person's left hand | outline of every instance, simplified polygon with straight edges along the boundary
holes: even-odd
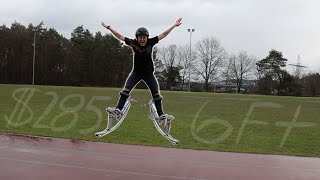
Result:
[[[175,23],[175,25],[176,27],[181,25],[182,24],[181,20],[182,22],[182,18],[178,18]]]

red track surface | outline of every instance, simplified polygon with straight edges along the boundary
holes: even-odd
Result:
[[[80,180],[90,180],[133,179],[196,179],[243,180],[278,180],[297,179],[320,180],[320,158],[312,158],[281,156],[230,153],[179,149],[126,145],[81,141],[59,139],[29,136],[14,135],[10,134],[0,134],[0,180],[69,180],[73,179]]]

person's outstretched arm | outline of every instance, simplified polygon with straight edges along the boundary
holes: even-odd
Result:
[[[104,21],[100,23],[103,25],[101,26],[103,26],[112,32],[112,34],[118,38],[120,40],[125,41],[125,37],[120,33],[113,28]]]
[[[160,34],[158,35],[158,39],[159,41],[164,38],[176,27],[177,27],[182,24],[181,19],[182,21],[182,18],[178,18],[174,24],[170,27],[164,31]]]

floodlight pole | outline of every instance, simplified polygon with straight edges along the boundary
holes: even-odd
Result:
[[[34,37],[33,48],[34,46],[33,51],[33,74],[32,81],[32,85],[34,85],[35,73],[35,54],[36,48],[35,50],[36,46],[36,31],[34,31]]]
[[[191,44],[192,32],[196,31],[194,30],[196,29],[188,29],[188,32],[190,32],[190,40],[189,55],[189,62],[188,67],[189,71],[189,81],[188,90],[190,93],[191,79],[191,75],[190,74],[191,74],[190,70],[191,66]]]
[[[32,75],[33,73],[32,78],[32,85],[34,85],[35,81],[35,64],[36,48],[36,34],[40,29],[43,24],[43,20],[39,25],[34,28],[34,34],[33,49],[33,68],[32,73],[33,71]]]

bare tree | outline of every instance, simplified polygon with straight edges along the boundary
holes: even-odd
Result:
[[[316,96],[320,94],[320,74],[316,72],[309,72],[308,74],[303,77],[302,78],[305,94],[305,95],[310,96]]]
[[[219,72],[219,70],[223,65],[223,64],[226,59],[227,54],[219,41],[215,38],[205,38],[201,40],[196,44],[196,45],[198,56],[198,58],[200,62],[198,67],[196,70],[199,75],[204,79],[205,85],[205,90],[209,92],[209,83],[214,80],[218,76]]]
[[[196,54],[194,50],[192,48],[190,54],[190,49],[189,45],[185,45],[183,46],[179,46],[177,50],[178,67],[180,67],[181,85],[180,91],[181,90],[185,89],[184,88],[185,83],[189,81],[189,69],[190,71],[190,80],[192,75],[194,74],[194,70],[193,70],[195,65],[194,65],[196,57]],[[190,59],[190,55],[191,53],[191,57]],[[190,65],[190,70],[189,68]]]
[[[229,91],[228,85],[230,85],[232,76],[231,75],[231,69],[232,63],[231,58],[230,56],[227,64],[225,67],[224,71],[222,72],[222,76],[225,80],[225,90],[228,91]]]
[[[164,69],[161,73],[161,77],[162,79],[166,84],[166,89],[171,89],[172,87],[176,87],[177,85],[181,80],[180,73],[179,74],[180,67],[177,65],[179,64],[177,56],[177,46],[175,45],[169,45],[171,46],[161,48],[159,51],[159,60],[163,61],[164,63]]]
[[[160,48],[158,54],[160,56],[158,56],[161,61],[163,61],[164,64],[166,68],[168,68],[172,67],[177,64],[178,64],[177,59],[177,46],[175,45],[169,45],[168,47],[164,47]]]
[[[239,53],[237,54],[239,55],[231,55],[229,59],[230,65],[231,75],[233,79],[234,77],[237,87],[237,91],[239,94],[244,79],[248,77],[255,66],[256,61],[257,61],[255,57],[251,56],[248,55],[247,52],[243,51]]]

